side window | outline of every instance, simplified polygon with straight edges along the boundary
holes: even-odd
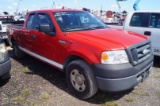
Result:
[[[143,21],[142,23],[143,19],[143,13],[134,13],[132,17],[130,22],[130,26],[140,27],[144,26],[142,25]]]
[[[30,14],[28,18],[26,28],[29,29],[33,29],[34,16],[36,16],[34,14]]]
[[[55,30],[53,25],[50,19],[47,14],[39,13],[37,16],[36,22],[34,28],[35,29],[39,29],[40,24],[49,24],[51,31],[54,32]]]
[[[160,14],[159,14],[153,13],[155,14],[151,14],[149,25],[149,27],[154,28],[160,28]]]

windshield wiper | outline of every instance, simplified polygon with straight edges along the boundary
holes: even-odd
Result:
[[[67,31],[68,30],[72,30],[76,28],[72,27],[70,28],[64,28],[63,30]]]
[[[65,28],[62,30],[67,31],[72,31],[83,30],[87,28],[85,27],[79,26],[81,27],[75,27]]]
[[[84,27],[80,26],[82,27],[75,27],[65,28],[62,30],[67,31],[73,31],[86,30],[90,30],[101,29],[108,28],[104,26],[103,26],[89,27]]]
[[[91,27],[91,29],[103,29],[107,27],[104,26],[98,26],[94,27]]]

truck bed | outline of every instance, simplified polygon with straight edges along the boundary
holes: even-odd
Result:
[[[23,27],[24,21],[16,21],[11,24],[8,24],[6,27],[6,31],[8,38],[8,43],[11,47],[12,46],[11,41],[11,35],[16,31],[14,30],[21,29]]]
[[[24,23],[24,21],[15,21],[11,24],[7,25],[7,29],[10,28],[16,28],[17,29],[22,28],[22,27]]]

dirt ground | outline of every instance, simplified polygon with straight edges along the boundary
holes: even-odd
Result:
[[[153,68],[149,77],[142,83],[141,83],[133,89],[127,91],[116,93],[108,93],[99,91],[95,96],[87,100],[81,100],[75,97],[69,89],[67,83],[65,76],[65,73],[61,72],[56,69],[29,56],[26,56],[24,59],[20,60],[16,60],[13,55],[11,49],[9,52],[11,58],[12,66],[11,73],[12,77],[11,78],[8,82],[0,84],[0,106],[160,106],[160,58],[156,57],[155,59]]]

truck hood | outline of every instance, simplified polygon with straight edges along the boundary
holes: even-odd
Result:
[[[147,37],[131,32],[129,32],[124,30],[108,28],[106,29],[100,29],[92,30],[77,32],[72,32],[68,33],[68,35],[73,37],[73,36],[77,38],[82,39],[81,42],[84,42],[84,40],[93,45],[99,44],[100,45],[105,49],[108,50],[114,50],[123,49],[127,48],[127,47],[135,44],[146,40],[147,38]]]

